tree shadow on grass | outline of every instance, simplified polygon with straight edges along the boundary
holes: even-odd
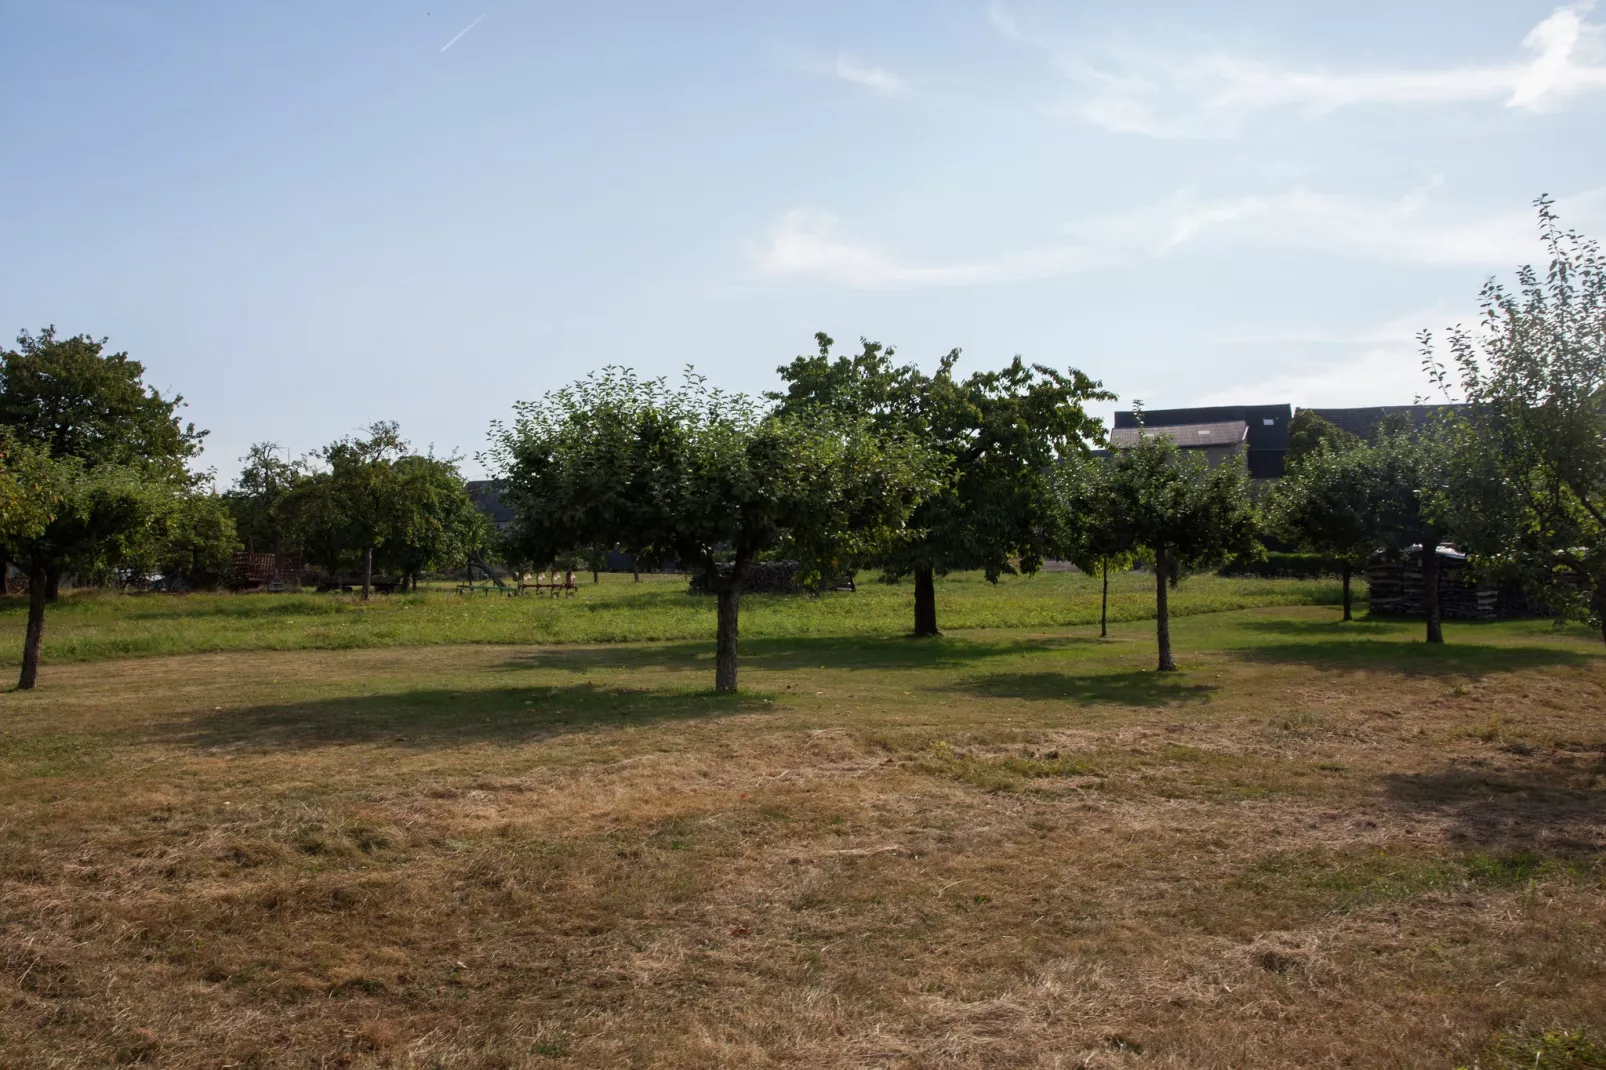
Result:
[[[998,658],[1076,648],[1096,649],[1099,641],[1086,637],[1058,636],[990,642],[950,637],[921,638],[899,637],[820,637],[743,639],[740,645],[740,667],[762,671],[787,671],[825,668],[833,670],[961,669]],[[644,645],[547,648],[515,656],[498,667],[503,671],[522,671],[538,668],[586,672],[598,669],[636,669],[647,668],[712,669],[714,646],[712,638],[706,641],[680,641]]]
[[[1336,637],[1331,641],[1269,643],[1231,652],[1245,661],[1279,663],[1339,670],[1378,670],[1418,676],[1463,676],[1476,677],[1524,669],[1582,665],[1595,660],[1597,656],[1577,651],[1537,645],[1502,645],[1448,642],[1442,645],[1368,638],[1350,639]]]
[[[164,741],[209,750],[281,750],[372,743],[421,748],[489,742],[516,743],[605,728],[713,718],[775,709],[761,696],[716,694],[711,691],[624,689],[583,684],[560,687],[525,686],[479,690],[420,690],[378,695],[350,696],[216,711],[168,726]]]
[[[1213,685],[1191,682],[1177,674],[1150,672],[1101,673],[1076,676],[1052,672],[1027,672],[1023,673],[1003,673],[973,677],[942,689],[987,698],[1007,698],[1092,704],[1150,707],[1207,702],[1218,688]]]
[[[1606,851],[1606,791],[1598,786],[1606,772],[1606,756],[1598,751],[1558,752],[1541,761],[1503,769],[1456,763],[1431,773],[1389,775],[1382,779],[1391,805],[1412,814],[1448,819],[1450,839],[1463,845],[1504,851],[1537,852],[1574,858],[1597,857]]]
[[[1422,622],[1401,618],[1380,618],[1361,616],[1349,622],[1343,622],[1336,612],[1329,618],[1310,619],[1290,616],[1280,616],[1270,619],[1248,618],[1235,622],[1234,627],[1246,632],[1283,636],[1295,635],[1316,640],[1346,641],[1372,637],[1378,638],[1395,636],[1419,638],[1423,627]]]

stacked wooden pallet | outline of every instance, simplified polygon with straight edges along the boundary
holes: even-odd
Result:
[[[1502,617],[1534,615],[1535,608],[1527,600],[1495,587],[1476,584],[1469,580],[1465,556],[1442,548],[1439,552],[1438,596],[1441,617],[1451,619],[1494,620]],[[1400,559],[1388,560],[1378,556],[1369,564],[1366,572],[1370,611],[1379,614],[1422,616],[1424,584],[1420,550],[1414,549]]]

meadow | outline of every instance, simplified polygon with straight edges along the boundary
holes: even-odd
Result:
[[[989,589],[972,576],[943,581],[944,638],[904,639],[907,587],[760,605],[745,612],[741,695],[711,693],[712,635],[680,592],[609,583],[568,603],[463,600],[435,593],[301,615],[316,598],[181,598],[69,598],[52,617],[51,646],[38,691],[0,693],[0,1065],[280,1068],[835,1067],[960,1068],[1602,1067],[1606,1056],[1606,651],[1591,633],[1541,622],[1447,623],[1444,648],[1421,644],[1417,621],[1337,621],[1333,585],[1189,579],[1190,611],[1173,624],[1181,672],[1154,674],[1152,621],[1140,619],[1145,577],[1122,577],[1120,621],[1099,641],[1087,581],[1046,575]],[[352,650],[311,631],[350,619]],[[159,641],[111,657],[147,620]],[[601,643],[633,628],[690,632]]]
[[[413,595],[375,597],[366,603],[354,594],[123,594],[90,592],[71,595],[48,610],[44,654],[47,664],[120,657],[233,650],[348,649],[442,644],[602,643],[711,638],[715,631],[715,604],[711,596],[689,594],[683,575],[647,574],[636,584],[628,574],[603,574],[596,585],[584,574],[573,598],[458,596],[450,584]],[[1099,611],[1098,580],[1075,572],[1045,572],[1030,576],[1005,576],[994,586],[979,573],[958,573],[943,579],[938,610],[942,628],[1049,628],[1097,623]],[[869,579],[854,592],[832,592],[816,597],[749,595],[742,599],[741,630],[744,637],[899,635],[911,629],[912,588],[909,583],[889,585]],[[1172,597],[1173,615],[1262,606],[1339,602],[1338,583],[1240,579],[1202,575],[1187,579]],[[1143,620],[1153,617],[1152,576],[1136,572],[1111,576],[1111,620]],[[0,599],[0,661],[18,663],[27,612],[24,598]]]

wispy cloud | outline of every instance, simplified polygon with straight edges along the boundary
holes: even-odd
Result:
[[[1382,398],[1398,404],[1426,394],[1431,385],[1422,370],[1420,356],[1409,333],[1387,343],[1377,343],[1336,354],[1331,350],[1288,371],[1261,378],[1245,377],[1189,402],[1198,405],[1241,403],[1245,397],[1269,401],[1294,399],[1300,407],[1377,405]],[[1284,353],[1274,364],[1285,367],[1294,362]],[[1255,367],[1258,363],[1245,362],[1245,367]]]
[[[1155,250],[1161,254],[1186,246],[1208,243],[1271,248],[1291,248],[1357,256],[1370,259],[1431,265],[1462,265],[1503,270],[1537,251],[1534,214],[1526,209],[1493,214],[1471,212],[1435,202],[1430,195],[1438,181],[1395,199],[1372,199],[1320,193],[1306,189],[1204,202],[1184,193],[1173,197],[1155,215],[1165,230]],[[1594,214],[1600,205],[1599,190],[1571,199],[1575,213]]]
[[[1031,43],[1031,39],[1022,31],[1016,21],[999,0],[991,0],[987,10],[988,21],[998,33],[1009,40],[1024,43]]]
[[[1356,198],[1297,189],[1273,194],[1206,200],[1186,191],[1139,210],[1091,217],[1059,229],[1057,238],[1043,247],[951,262],[921,261],[851,235],[829,214],[799,208],[782,215],[756,250],[752,266],[761,277],[806,278],[858,289],[903,289],[981,285],[1062,276],[1101,266],[1182,255],[1194,247],[1238,247],[1246,250],[1293,249],[1373,260],[1437,266],[1462,265],[1490,272],[1506,270],[1541,254],[1532,212],[1526,209],[1491,215],[1437,202],[1433,195],[1437,182],[1393,199]],[[1606,186],[1564,198],[1558,205],[1567,221],[1583,224],[1606,217]]]
[[[1151,48],[1106,50],[1100,59],[1080,50],[1053,49],[1062,72],[1080,88],[1065,111],[1112,131],[1163,137],[1210,137],[1232,134],[1252,115],[1285,108],[1316,115],[1363,105],[1433,105],[1486,102],[1532,111],[1551,109],[1576,96],[1606,89],[1606,28],[1586,20],[1594,0],[1556,8],[1521,40],[1524,56],[1505,63],[1434,68],[1355,71],[1303,68],[1227,54],[1178,55]],[[1003,37],[1021,43],[1036,44],[995,1],[989,20]]]
[[[1397,402],[1428,394],[1431,385],[1423,372],[1416,336],[1423,327],[1436,328],[1455,317],[1444,306],[1434,306],[1347,333],[1296,335],[1285,338],[1243,339],[1238,344],[1276,346],[1278,372],[1258,377],[1251,370],[1268,366],[1266,361],[1253,359],[1224,362],[1224,368],[1240,368],[1248,372],[1220,384],[1219,389],[1198,397],[1192,404],[1207,405],[1240,402],[1247,397],[1270,400],[1294,399],[1301,407],[1376,405],[1381,398]]]
[[[909,89],[908,83],[901,77],[880,67],[859,65],[844,54],[838,54],[833,71],[836,78],[888,95],[901,95],[907,93]]]
[[[1082,252],[1070,247],[1008,254],[983,261],[963,261],[944,263],[921,263],[897,256],[875,245],[844,235],[835,216],[800,208],[781,215],[754,257],[754,266],[761,276],[811,278],[858,289],[903,289],[960,286],[1023,280],[1064,274],[1081,266]]]
[[[483,20],[488,13],[482,13],[454,36],[440,49],[442,53],[449,49]]]

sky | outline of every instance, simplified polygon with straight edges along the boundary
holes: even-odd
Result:
[[[925,366],[958,346],[962,371],[996,367],[1013,358],[1082,370],[1147,408],[1200,404],[1366,405],[1408,403],[1425,392],[1415,334],[1474,319],[1479,286],[1542,257],[1531,201],[1554,195],[1566,223],[1599,236],[1606,222],[1606,10],[1513,0],[1053,4],[1028,0],[563,4],[436,0],[208,4],[128,0],[0,0],[0,338],[45,326],[102,337],[145,364],[149,383],[187,398],[185,417],[210,430],[203,462],[226,487],[251,443],[270,440],[296,455],[390,419],[417,448],[459,454],[475,476],[489,425],[513,407],[610,363],[675,378],[689,364],[723,388],[758,393],[823,329],[846,351],[866,336]]]

